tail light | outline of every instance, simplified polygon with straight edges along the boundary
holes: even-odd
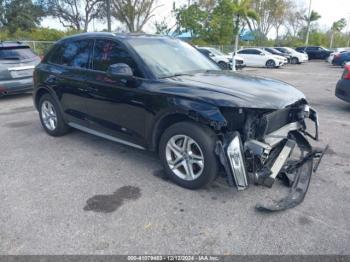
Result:
[[[344,68],[345,68],[342,78],[345,79],[350,80],[350,64],[346,64]]]

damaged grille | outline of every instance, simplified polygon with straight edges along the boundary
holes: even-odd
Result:
[[[275,131],[290,123],[292,123],[301,120],[301,116],[302,108],[301,106],[294,107],[293,105],[293,107],[289,107],[279,110],[263,115],[259,122],[257,130],[256,135],[258,138],[262,138],[266,135]]]

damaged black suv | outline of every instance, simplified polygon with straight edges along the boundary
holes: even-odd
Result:
[[[303,200],[309,184],[315,157],[320,156],[320,152],[314,151],[306,139],[308,135],[317,141],[318,127],[317,113],[309,107],[302,93],[286,83],[222,70],[193,47],[179,40],[168,37],[140,34],[86,33],[63,39],[55,44],[35,70],[34,77],[35,87],[34,100],[43,127],[48,134],[54,136],[62,136],[72,128],[78,129],[111,140],[139,148],[158,152],[165,170],[170,179],[181,186],[192,189],[200,188],[210,183],[220,174],[226,177],[229,184],[243,191],[250,184],[272,185],[277,177],[284,177],[291,184],[291,192],[286,198],[267,206],[259,206],[262,210],[280,210],[294,206]],[[313,136],[306,131],[306,122],[307,118],[314,122],[316,132]]]

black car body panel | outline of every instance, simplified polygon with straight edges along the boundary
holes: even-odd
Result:
[[[34,75],[35,82],[34,99],[35,106],[39,109],[39,102],[42,95],[49,92],[59,106],[65,122],[73,127],[114,140],[121,141],[139,148],[157,151],[160,137],[167,128],[177,122],[190,120],[210,128],[217,136],[217,147],[215,151],[225,169],[230,181],[234,181],[238,189],[244,189],[248,187],[245,171],[241,173],[234,169],[237,153],[229,150],[240,150],[240,158],[247,157],[247,166],[243,165],[250,172],[265,177],[269,168],[264,165],[266,154],[272,152],[271,161],[278,159],[278,150],[290,151],[294,142],[289,140],[291,132],[297,132],[296,137],[302,134],[318,139],[318,124],[317,113],[308,106],[305,97],[300,91],[284,82],[258,77],[253,77],[238,73],[223,71],[203,57],[203,63],[209,63],[210,70],[202,70],[162,77],[158,77],[130,44],[127,40],[142,38],[142,42],[148,39],[170,39],[172,45],[179,41],[157,36],[139,35],[121,35],[109,33],[88,33],[61,40],[51,49],[41,63],[36,67]],[[114,75],[109,73],[111,65],[105,70],[100,70],[99,66],[104,67],[103,59],[97,58],[99,50],[98,43],[102,39],[109,43],[103,47],[104,52],[112,49],[111,45],[117,44],[114,48],[118,53],[122,63],[133,71],[134,75]],[[305,118],[310,118],[316,125],[316,133],[313,137],[306,130]],[[304,199],[306,188],[301,196],[289,206],[294,206]],[[65,61],[66,51],[71,55],[73,49],[75,54],[71,61]],[[299,164],[310,161],[313,157],[302,159]],[[310,178],[311,170],[303,176]],[[233,146],[234,141],[239,144],[239,148]],[[262,162],[255,166],[255,161]]]
[[[307,47],[300,47],[296,48],[296,51],[301,52],[307,53],[309,57],[309,59],[325,59],[333,52],[320,46],[309,46]]]
[[[346,102],[349,102],[350,104],[350,63],[349,63],[345,65],[344,71],[341,78],[337,83],[336,87],[335,94],[338,98]]]

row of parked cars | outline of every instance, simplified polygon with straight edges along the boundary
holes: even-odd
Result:
[[[299,52],[291,48],[287,47],[272,47],[250,48],[245,48],[238,50],[236,54],[231,53],[225,54],[217,49],[210,47],[196,47],[200,52],[209,58],[214,61],[223,69],[232,69],[233,65],[233,56],[235,59],[235,63],[236,69],[240,69],[246,67],[256,67],[277,68],[289,63],[294,64],[300,64],[310,60],[307,54],[303,52]]]

